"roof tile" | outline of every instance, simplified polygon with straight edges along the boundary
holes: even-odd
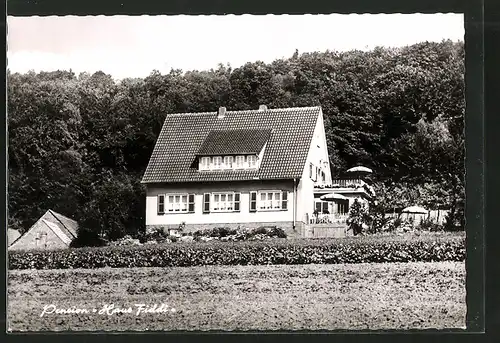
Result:
[[[247,154],[257,154],[260,152],[267,141],[271,133],[271,129],[240,129],[236,130],[218,130],[210,131],[196,155],[201,156],[226,155]]]
[[[161,183],[219,181],[237,181],[258,179],[283,179],[300,178],[304,167],[317,120],[321,111],[320,107],[294,108],[236,111],[227,111],[223,118],[218,118],[217,112],[169,114],[166,118],[143,178],[142,183]],[[232,130],[246,130],[245,135],[251,136],[250,132],[262,134],[268,131],[267,145],[259,170],[237,170],[199,171],[195,162],[197,154],[205,148],[203,146],[211,132],[230,131]],[[210,143],[210,149],[205,147],[208,151],[224,148],[216,143]],[[232,151],[230,146],[226,151]],[[223,135],[218,133],[211,135]]]

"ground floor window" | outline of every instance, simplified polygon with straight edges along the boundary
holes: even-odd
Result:
[[[234,209],[234,204],[235,200],[234,193],[214,193],[212,196],[212,211],[216,212],[217,211],[233,211]]]
[[[337,213],[342,214],[348,214],[349,210],[349,202],[346,198],[346,200],[341,200],[337,201]]]
[[[159,194],[158,197],[158,214],[173,213],[179,213],[194,212],[194,194]]]
[[[316,213],[321,214],[337,214],[344,215],[348,214],[349,210],[349,199],[343,200],[337,200],[334,202],[332,202],[317,200],[314,201],[314,208]]]
[[[324,201],[319,200],[315,201],[315,211],[319,214],[330,214],[329,203],[330,202]]]
[[[279,190],[277,191],[263,191],[255,192],[255,196],[251,194],[251,211],[260,210],[260,211],[283,210],[287,210],[287,192]]]
[[[167,202],[166,211],[169,212],[187,212],[188,210],[188,197],[187,193],[182,195],[167,195]]]

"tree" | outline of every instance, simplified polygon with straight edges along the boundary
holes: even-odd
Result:
[[[370,220],[368,212],[366,207],[364,203],[360,203],[356,198],[353,203],[350,207],[347,221],[348,227],[352,230],[354,235],[358,235],[362,233],[363,229],[367,229],[369,226]]]
[[[112,238],[144,229],[144,191],[140,182],[167,113],[214,111],[223,105],[232,110],[257,109],[261,103],[271,107],[322,106],[326,136],[333,176],[337,176],[353,165],[362,164],[374,169],[374,180],[377,185],[379,208],[389,211],[417,203],[429,208],[450,208],[449,228],[463,226],[464,192],[464,43],[445,41],[438,43],[422,43],[395,49],[377,47],[370,51],[295,53],[289,58],[278,59],[270,63],[252,62],[235,69],[221,64],[214,70],[192,71],[171,70],[167,75],[154,70],[148,77],[116,81],[104,72],[75,74],[71,71],[7,73],[8,145],[8,207],[9,225],[24,230],[30,227],[47,209],[51,208],[84,223],[89,232],[102,231]]]

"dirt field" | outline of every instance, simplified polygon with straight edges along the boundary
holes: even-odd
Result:
[[[390,263],[327,265],[219,266],[196,267],[71,270],[17,270],[9,272],[8,287],[8,328],[13,331],[70,330],[102,331],[185,330],[285,330],[386,329],[463,328],[465,324],[465,263],[443,262],[439,263]],[[157,313],[137,313],[139,308],[151,310],[157,303]],[[71,314],[59,312],[70,309],[88,313]],[[111,303],[121,311],[112,314]],[[141,308],[135,304],[145,304]]]

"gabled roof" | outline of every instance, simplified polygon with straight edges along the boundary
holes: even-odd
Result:
[[[8,246],[12,245],[21,235],[18,230],[8,228],[7,232],[8,236]]]
[[[265,144],[269,138],[271,133],[271,129],[239,129],[235,130],[218,130],[210,131],[197,153],[198,156],[230,155],[245,154],[259,154]]]
[[[78,227],[78,223],[75,221],[65,216],[54,211],[49,209],[45,215],[42,218],[55,224],[70,238],[73,239],[77,237]]]
[[[78,223],[75,221],[67,217],[49,209],[45,214],[38,219],[24,234],[17,239],[9,246],[9,250],[19,248],[19,245],[26,244],[26,239],[30,240],[28,233],[33,230],[39,229],[41,224],[47,230],[51,230],[62,242],[69,246],[71,242],[77,237],[78,227]]]
[[[164,183],[210,181],[234,181],[258,179],[285,179],[300,178],[302,174],[318,117],[321,112],[321,107],[304,107],[298,108],[234,111],[227,111],[224,117],[218,118],[218,112],[169,114],[166,118],[143,178],[142,183]],[[226,131],[230,130],[255,130],[261,132],[272,130],[269,134],[265,151],[260,166],[259,170],[238,170],[198,171],[197,155],[207,139],[211,131]],[[211,149],[222,149],[214,143],[210,143]],[[222,135],[217,132],[211,135]]]

